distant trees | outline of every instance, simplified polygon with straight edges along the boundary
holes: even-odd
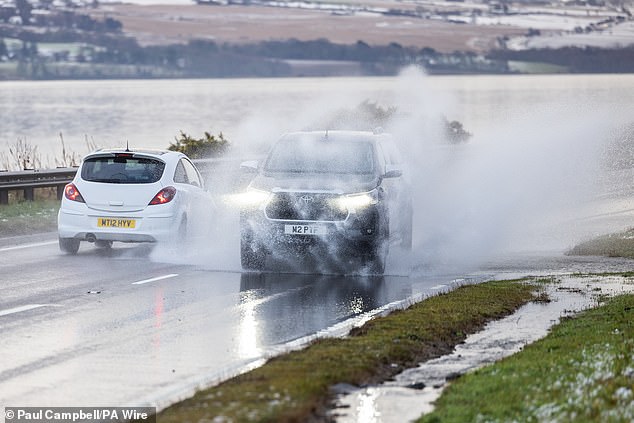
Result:
[[[344,108],[337,110],[322,120],[314,123],[311,127],[313,129],[349,129],[369,131],[373,131],[379,128],[389,128],[394,122],[399,115],[407,114],[407,112],[399,111],[397,107],[392,106],[388,107],[384,107],[375,102],[365,100],[353,108]],[[443,129],[444,140],[451,144],[456,144],[467,142],[473,135],[465,130],[462,123],[455,121],[450,121],[439,115],[440,123]]]
[[[37,43],[33,42],[29,42],[23,41],[22,46],[20,50],[20,57],[24,59],[28,59],[37,57],[38,53],[38,48]]]
[[[331,60],[369,62],[385,61],[403,63],[411,62],[413,57],[417,56],[417,50],[413,48],[405,48],[397,43],[392,43],[382,46],[372,46],[360,40],[353,44],[337,44],[323,38],[305,41],[293,38],[282,41],[265,41],[257,43],[244,45],[227,45],[225,46],[243,54],[283,59],[308,60]]]
[[[615,73],[629,73],[634,72],[634,46],[619,48],[577,47],[565,47],[557,49],[534,49],[518,51],[506,50],[500,50],[489,53],[488,57],[495,60],[507,60],[546,63],[562,66],[572,73],[594,73],[598,72]]]
[[[122,29],[122,23],[114,18],[106,17],[103,20],[95,19],[88,15],[83,14],[70,10],[59,10],[54,13],[37,17],[37,25],[44,27],[71,30],[77,30],[96,33],[120,33]]]
[[[15,0],[15,5],[19,16],[20,16],[23,25],[27,25],[30,21],[31,18],[33,7],[28,0]]]
[[[1,61],[3,57],[7,57],[9,56],[9,52],[6,44],[3,38],[0,38],[0,59]]]

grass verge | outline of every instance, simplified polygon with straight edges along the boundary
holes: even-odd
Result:
[[[318,340],[305,349],[289,353],[272,359],[263,366],[206,390],[159,413],[158,419],[161,423],[172,422],[215,421],[251,422],[264,421],[287,422],[306,422],[322,417],[331,398],[330,387],[338,383],[346,383],[359,385],[385,380],[406,368],[414,366],[420,362],[449,352],[470,333],[480,330],[486,322],[510,314],[522,305],[534,299],[538,286],[518,281],[498,281],[461,287],[448,293],[427,299],[408,308],[374,320],[355,330],[347,338]]]
[[[29,201],[19,202],[7,205],[0,205],[0,237],[6,237],[32,234],[42,232],[52,231],[56,229],[57,221],[57,214],[60,203],[58,200],[44,200],[42,201]]]
[[[461,377],[450,385],[436,403],[436,411],[419,419],[421,423],[444,422],[526,422],[541,421],[564,422],[634,422],[634,295],[624,295],[611,299],[601,307],[586,311],[572,318],[566,319],[556,326],[547,337],[526,347],[523,351],[497,363]]]
[[[611,257],[615,257],[634,258],[634,228],[629,229],[619,233],[600,236],[589,241],[581,243],[571,249],[568,253],[570,255],[597,255]]]

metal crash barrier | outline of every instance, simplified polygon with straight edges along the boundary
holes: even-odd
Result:
[[[8,204],[10,191],[22,191],[26,201],[34,201],[34,188],[56,188],[57,199],[61,200],[65,185],[72,182],[78,167],[66,168],[14,171],[0,171],[0,205]],[[197,159],[191,160],[198,168],[206,182],[209,190],[217,194],[233,189],[237,185],[243,184],[245,175],[241,175],[239,166],[242,159],[236,158],[212,158],[210,159]],[[218,184],[216,179],[223,174],[222,183]]]
[[[10,191],[23,191],[25,200],[30,201],[34,200],[34,188],[56,188],[57,194],[57,198],[61,199],[65,185],[72,180],[78,168],[59,168],[57,169],[27,170],[22,171],[0,172],[0,204],[8,204],[9,194]]]

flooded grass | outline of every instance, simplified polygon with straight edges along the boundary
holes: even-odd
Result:
[[[23,201],[12,203],[8,205],[0,205],[0,237],[16,236],[44,232],[52,231],[56,229],[57,219],[57,213],[60,204],[58,200],[42,200],[38,201]]]
[[[594,255],[612,257],[634,258],[634,227],[622,232],[601,236],[577,245],[569,251],[568,255]]]
[[[257,421],[308,421],[325,417],[328,403],[333,397],[331,386],[344,383],[358,386],[388,379],[404,369],[420,362],[448,353],[470,333],[478,332],[489,321],[511,314],[519,307],[533,300],[539,288],[535,285],[516,281],[498,281],[481,284],[464,286],[448,293],[427,299],[408,308],[374,320],[355,330],[346,339],[320,339],[304,350],[292,352],[272,359],[263,366],[211,388],[201,391],[193,397],[161,412],[157,417],[160,422],[208,421],[252,422]]]
[[[585,311],[573,317],[565,318],[559,325],[555,326],[547,337],[528,346],[521,352],[497,363],[461,377],[448,387],[436,403],[436,411],[421,418],[419,422],[471,422],[546,421],[569,422],[575,421],[594,422],[634,422],[634,295],[628,294],[610,299],[601,307]]]

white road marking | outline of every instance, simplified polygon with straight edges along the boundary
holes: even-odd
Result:
[[[132,285],[139,285],[158,281],[171,278],[176,277],[179,275],[177,274],[168,274],[166,275],[165,275],[149,279],[133,282]]]
[[[10,251],[24,249],[38,247],[51,245],[56,244],[59,242],[57,241],[46,241],[48,242],[43,242],[27,244],[9,247],[0,248],[0,252]]]
[[[21,306],[10,309],[4,310],[5,311],[0,311],[0,317],[8,315],[22,312],[43,307],[59,307],[59,305],[51,304],[29,304],[27,305]]]

